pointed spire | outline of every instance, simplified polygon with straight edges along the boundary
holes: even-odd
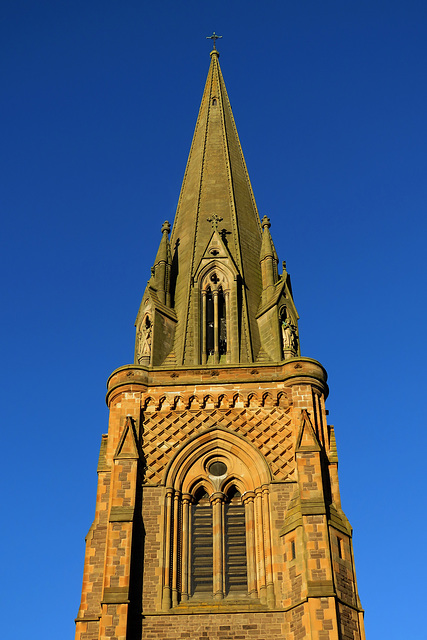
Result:
[[[219,64],[219,53],[215,47],[210,53],[211,60],[169,242],[170,223],[165,222],[162,228],[162,237],[150,280],[145,291],[136,322],[135,363],[146,366],[188,366],[226,364],[277,362],[297,355],[297,313],[293,302],[289,277],[286,272],[279,278],[277,266],[278,258],[270,233],[270,221],[265,215],[261,224],[229,100]]]
[[[242,361],[253,361],[260,348],[259,332],[255,316],[262,288],[260,269],[258,259],[261,247],[261,226],[249,177],[219,63],[219,52],[215,49],[210,52],[211,62],[198,116],[171,235],[171,245],[174,256],[173,272],[175,309],[179,318],[175,339],[175,350],[178,364],[194,363],[198,356],[191,352],[194,344],[193,327],[192,289],[194,276],[212,234],[212,227],[208,220],[215,215],[222,219],[218,230],[223,236],[242,282],[242,336],[240,350]]]

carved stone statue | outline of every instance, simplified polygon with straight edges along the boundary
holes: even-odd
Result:
[[[152,341],[152,322],[151,317],[147,315],[141,324],[140,330],[138,333],[138,350],[140,362],[141,361],[149,362],[151,357]]]
[[[293,355],[296,355],[298,350],[298,344],[297,327],[292,323],[292,319],[287,315],[284,309],[281,315],[281,328],[283,349],[284,353],[288,352],[292,352]]]
[[[283,347],[286,351],[286,349],[291,349],[293,335],[292,328],[288,320],[286,319],[282,321],[281,325],[282,331],[282,335]]]

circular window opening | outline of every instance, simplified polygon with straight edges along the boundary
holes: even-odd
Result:
[[[225,475],[227,471],[227,467],[226,466],[223,462],[219,461],[214,461],[216,462],[211,463],[208,468],[209,474],[215,477],[219,477]]]

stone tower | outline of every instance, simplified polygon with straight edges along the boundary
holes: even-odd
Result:
[[[356,586],[351,527],[341,508],[337,472],[338,460],[333,426],[326,424],[327,375],[320,362],[300,355],[298,320],[288,272],[279,273],[277,256],[266,215],[260,220],[220,67],[218,51],[214,48],[170,239],[170,223],[163,223],[159,248],[136,320],[135,363],[115,370],[108,380],[107,402],[110,412],[108,435],[102,436],[95,518],[87,536],[82,598],[76,622],[77,640],[221,639],[264,640],[271,635],[284,640],[364,640],[363,615]]]

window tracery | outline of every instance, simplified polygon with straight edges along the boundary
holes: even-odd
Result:
[[[166,486],[164,539],[164,578],[162,608],[166,610],[186,601],[220,601],[238,598],[254,598],[270,605],[274,604],[269,494],[269,472],[266,462],[259,452],[236,435],[216,429],[208,434],[204,433],[185,445],[170,464],[165,476]]]
[[[214,364],[218,363],[223,359],[227,361],[230,351],[228,333],[230,310],[230,288],[229,279],[221,269],[215,264],[204,277],[201,284],[202,309],[201,318],[202,332],[201,330],[202,356],[202,364],[210,363]]]

